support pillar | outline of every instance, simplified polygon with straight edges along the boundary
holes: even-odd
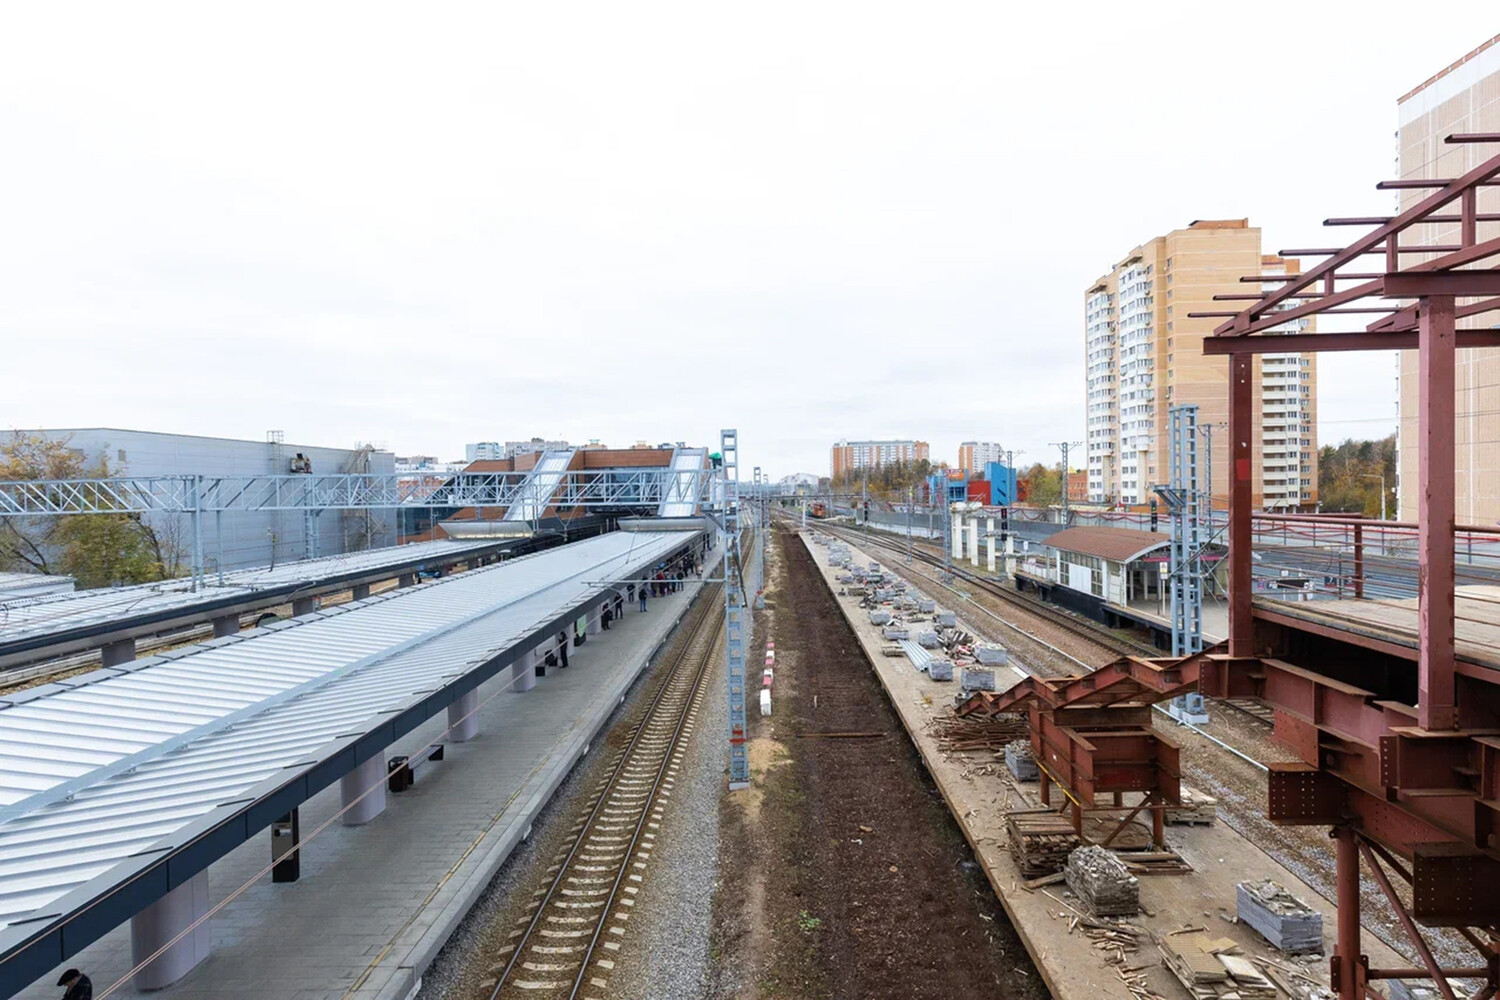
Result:
[[[969,518],[969,552],[971,565],[978,569],[980,563],[979,526],[979,518],[975,515]]]
[[[292,617],[298,617],[309,614],[318,609],[318,599],[315,597],[296,598],[292,603]]]
[[[221,638],[237,634],[239,630],[239,615],[227,615],[222,617],[214,619],[212,623],[214,638]]]
[[[417,574],[403,574],[398,577],[398,588],[404,588],[414,586],[418,580]]]
[[[591,636],[599,634],[602,630],[600,617],[602,610],[601,608],[594,608],[588,614],[587,620],[586,633]]]
[[[1359,855],[1355,832],[1350,827],[1338,827],[1333,831],[1336,842],[1336,890],[1337,924],[1335,952],[1332,962],[1332,971],[1336,974],[1338,982],[1337,992],[1340,1000],[1365,1000],[1364,970],[1366,965],[1360,957],[1360,934]]]
[[[370,822],[385,809],[387,802],[387,774],[383,757],[378,755],[368,759],[340,779],[341,808],[347,809],[342,816],[342,823],[347,826],[358,826]]]
[[[1456,728],[1455,698],[1454,545],[1455,505],[1455,371],[1454,298],[1436,295],[1420,301],[1418,311],[1419,339],[1419,424],[1419,681],[1418,724],[1425,730],[1446,730]]]
[[[951,558],[956,559],[962,559],[963,533],[963,523],[961,513],[955,511],[952,515],[951,550]]]
[[[368,599],[371,593],[371,586],[368,584],[357,584],[352,589],[352,600],[357,601],[362,601]]]
[[[987,563],[987,570],[992,576],[996,571],[996,546],[993,517],[988,517],[986,521]]]
[[[109,667],[133,661],[136,657],[136,639],[130,638],[106,645],[101,650],[101,666]]]
[[[1252,479],[1257,443],[1254,439],[1252,403],[1254,355],[1247,353],[1237,353],[1230,356],[1229,415],[1230,456],[1229,521],[1229,655],[1248,657],[1253,655],[1252,586],[1252,498]]]
[[[531,691],[535,686],[536,681],[535,662],[532,652],[522,653],[512,667],[514,679],[512,689],[518,692]]]
[[[457,743],[466,742],[475,738],[480,730],[477,713],[479,705],[479,693],[476,687],[463,694],[448,706],[448,739]]]
[[[134,975],[135,988],[145,991],[159,990],[179,980],[210,955],[211,945],[210,921],[204,921],[174,945],[166,945],[210,910],[208,874],[205,869],[138,913],[131,918],[132,965],[139,965],[162,948],[166,949]]]
[[[274,863],[272,870],[272,882],[277,883],[296,882],[300,877],[300,850],[297,846],[300,842],[300,822],[298,809],[294,808],[286,815],[272,822],[270,829],[271,837],[271,856]]]

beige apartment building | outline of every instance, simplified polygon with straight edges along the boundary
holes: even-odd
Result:
[[[834,479],[864,469],[876,468],[901,462],[910,463],[929,458],[929,445],[926,441],[906,440],[877,440],[855,441],[841,440],[831,447],[831,474]]]
[[[1400,178],[1454,178],[1500,151],[1495,144],[1446,144],[1443,139],[1451,133],[1500,132],[1500,36],[1496,36],[1398,99],[1398,168]],[[1456,379],[1456,516],[1459,523],[1492,525],[1500,519],[1500,348],[1458,349]],[[1415,522],[1418,514],[1418,352],[1405,350],[1399,354],[1398,518]],[[1460,236],[1457,222],[1416,227],[1403,233],[1403,244],[1458,244]],[[1500,187],[1480,188],[1477,205],[1480,215],[1500,213]],[[1457,320],[1459,328],[1486,328],[1500,324],[1500,311]],[[1398,191],[1397,210],[1409,208],[1432,192],[1419,189]],[[1500,237],[1500,223],[1479,222],[1477,232],[1479,242]],[[1406,267],[1424,258],[1416,255],[1402,258]]]
[[[989,463],[1004,463],[1006,458],[1005,451],[998,442],[966,441],[960,444],[958,451],[958,460],[955,468],[982,475]]]
[[[1260,230],[1243,219],[1198,221],[1138,246],[1084,292],[1085,319],[1087,496],[1090,502],[1132,505],[1149,503],[1154,485],[1168,483],[1169,407],[1196,403],[1205,446],[1201,478],[1212,477],[1212,492],[1221,506],[1228,501],[1228,359],[1202,355],[1202,341],[1220,320],[1188,318],[1190,312],[1228,310],[1235,304],[1214,301],[1213,295],[1254,293],[1259,287],[1239,280],[1244,275],[1297,272],[1299,262],[1262,254]],[[1256,506],[1279,510],[1309,508],[1317,503],[1316,362],[1311,354],[1263,354],[1255,360],[1254,420],[1262,441],[1254,459],[1252,496]],[[1308,319],[1288,323],[1275,332],[1309,332]]]

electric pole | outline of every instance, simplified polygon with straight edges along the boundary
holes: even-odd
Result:
[[[1068,455],[1071,447],[1082,447],[1082,442],[1066,442],[1052,442],[1053,446],[1059,447],[1061,452],[1061,491],[1062,523],[1066,526],[1069,522],[1070,511],[1069,496],[1069,474]]]

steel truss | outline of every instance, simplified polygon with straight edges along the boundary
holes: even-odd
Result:
[[[737,430],[724,428],[721,432],[721,480],[725,550],[725,637],[730,755],[729,787],[733,791],[749,787],[746,706],[747,694],[745,656],[746,631],[750,620],[750,611],[744,600],[740,535]]]
[[[1255,274],[1241,278],[1261,291],[1217,298],[1249,302],[1238,311],[1187,314],[1224,319],[1204,342],[1206,354],[1228,356],[1230,463],[1229,563],[1230,617],[1227,649],[1205,654],[1200,685],[1206,695],[1257,695],[1276,707],[1276,737],[1296,751],[1302,763],[1270,765],[1268,815],[1275,823],[1332,826],[1336,841],[1339,930],[1332,972],[1340,1000],[1364,1000],[1366,981],[1379,978],[1432,979],[1441,996],[1455,997],[1445,978],[1457,975],[1483,981],[1477,997],[1494,997],[1500,982],[1494,942],[1467,929],[1500,925],[1500,703],[1500,674],[1455,658],[1455,380],[1457,348],[1500,346],[1492,315],[1500,310],[1500,238],[1478,239],[1480,190],[1500,186],[1500,156],[1492,156],[1457,178],[1386,182],[1381,188],[1419,188],[1432,193],[1393,217],[1327,220],[1325,224],[1368,226],[1369,231],[1344,247],[1284,250],[1282,255],[1326,258],[1301,274]],[[1394,349],[1418,350],[1418,559],[1421,570],[1414,678],[1409,658],[1369,637],[1288,622],[1252,603],[1253,475],[1259,451],[1254,424],[1254,355],[1264,352]],[[1423,963],[1422,969],[1371,970],[1360,952],[1359,897],[1361,862],[1393,906]],[[1480,953],[1482,968],[1439,970],[1417,924],[1457,927]],[[1362,333],[1277,335],[1287,322],[1322,313],[1380,313]],[[1411,882],[1412,904],[1404,908],[1377,859]],[[1500,143],[1500,134],[1448,135],[1447,143]],[[1456,233],[1457,243],[1438,244],[1444,233]]]
[[[416,496],[404,478],[394,474],[371,474],[123,477],[103,479],[0,481],[0,516],[42,516],[113,513],[118,514],[344,510],[457,507],[504,507],[548,493],[547,502],[552,507],[615,508],[659,505],[664,498],[707,500],[714,476],[710,469],[686,471],[652,467],[573,470],[562,473],[555,487],[535,484],[530,472],[456,473],[428,492]]]

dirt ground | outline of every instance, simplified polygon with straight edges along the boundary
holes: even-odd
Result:
[[[768,604],[747,660],[758,674],[767,635],[775,641],[774,716],[754,716],[750,727],[753,788],[726,799],[722,881],[715,909],[715,955],[721,972],[713,995],[738,998],[1042,998],[1047,991],[909,740],[862,651],[800,540],[779,532],[775,538]]]

